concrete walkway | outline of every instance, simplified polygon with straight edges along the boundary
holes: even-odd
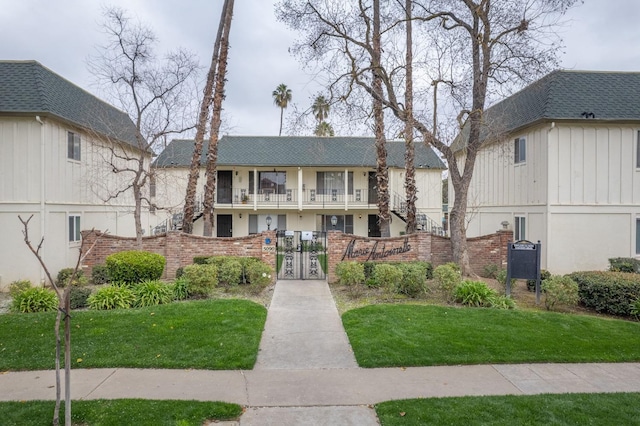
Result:
[[[110,369],[72,370],[72,399],[126,398],[172,399],[233,402],[248,407],[240,421],[239,426],[270,425],[377,425],[378,421],[371,406],[382,401],[410,398],[476,395],[528,395],[544,393],[591,392],[640,392],[640,363],[485,365],[437,367],[363,369],[357,367],[327,284],[319,281],[282,281],[277,284],[268,314],[257,363],[252,371],[223,371]],[[0,400],[55,400],[55,375],[53,371],[0,373]]]

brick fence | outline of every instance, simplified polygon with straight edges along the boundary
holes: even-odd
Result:
[[[329,231],[327,244],[329,269],[328,274],[329,283],[335,281],[335,265],[342,261],[350,260],[361,261],[407,261],[418,260],[429,261],[435,266],[452,261],[450,239],[423,232],[404,236],[389,238],[368,238],[343,233],[339,231]],[[162,254],[166,259],[164,278],[173,279],[177,269],[192,263],[195,256],[205,256],[224,255],[257,257],[276,269],[276,231],[265,231],[261,234],[242,237],[221,238],[196,236],[172,230],[166,234],[143,238],[141,250]],[[502,268],[506,267],[507,255],[507,242],[513,240],[513,231],[499,231],[494,234],[468,239],[469,255],[472,270],[476,273],[481,273],[484,266],[494,264]],[[115,236],[82,231],[88,248],[99,237],[98,241],[83,263],[86,273],[90,275],[92,267],[97,264],[103,264],[108,255],[122,251],[139,249],[134,238]]]

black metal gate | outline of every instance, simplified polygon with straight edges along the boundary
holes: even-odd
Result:
[[[326,232],[314,231],[288,231],[285,230],[277,232],[277,273],[278,279],[317,280],[326,279],[327,264],[326,243]]]

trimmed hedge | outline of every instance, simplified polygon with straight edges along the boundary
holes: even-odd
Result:
[[[134,251],[124,251],[110,255],[106,259],[106,265],[108,269],[108,274],[111,281],[131,283],[138,283],[150,280],[157,280],[161,278],[166,262],[165,258],[161,255],[149,252],[132,250]]]
[[[631,304],[640,297],[640,275],[632,273],[604,271],[595,271],[591,272],[577,272],[567,275],[578,284],[580,301],[585,307],[593,309],[601,313],[623,316],[631,316]]]
[[[610,271],[636,273],[640,273],[640,260],[633,258],[610,258],[609,261],[610,267]]]

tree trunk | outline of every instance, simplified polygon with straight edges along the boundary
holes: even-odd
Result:
[[[380,4],[379,0],[374,0],[373,5],[373,53],[372,57],[373,89],[378,95],[373,100],[373,111],[375,126],[376,152],[377,162],[376,173],[376,177],[378,197],[378,214],[381,237],[390,237],[389,182],[387,160],[386,140],[384,130],[384,114],[382,101],[383,97],[382,80],[380,74],[381,46],[380,23]]]
[[[405,127],[405,190],[407,210],[406,213],[406,233],[409,234],[415,233],[417,228],[416,219],[416,206],[417,192],[415,178],[415,167],[414,163],[415,155],[415,148],[413,138],[413,81],[412,52],[412,14],[411,12],[412,0],[405,0],[406,22],[406,77],[405,100],[405,112],[406,116]]]
[[[213,112],[210,131],[210,136],[207,157],[206,177],[207,179],[205,186],[203,220],[204,218],[204,236],[212,236],[214,211],[214,195],[216,190],[217,170],[218,136],[221,123],[221,115],[224,92],[230,30],[233,12],[234,0],[228,0],[224,22],[224,28],[223,35],[220,46],[220,55],[216,74],[215,89],[213,103]]]
[[[218,56],[220,48],[220,44],[223,32],[225,18],[229,0],[225,0],[222,10],[217,35],[214,45],[214,49],[205,87],[203,93],[203,98],[200,109],[196,131],[194,146],[194,151],[192,157],[183,209],[183,218],[182,231],[191,234],[193,231],[193,219],[195,215],[195,203],[197,188],[197,183],[200,172],[200,165],[205,131],[211,105],[213,101],[213,90],[218,61]]]
[[[283,115],[284,109],[285,108],[281,107],[280,121],[279,132],[279,136],[281,136],[283,121]]]
[[[136,245],[138,250],[142,250],[142,226],[141,219],[142,189],[136,180],[133,185],[133,190],[135,201],[134,213],[134,217],[136,233]]]

